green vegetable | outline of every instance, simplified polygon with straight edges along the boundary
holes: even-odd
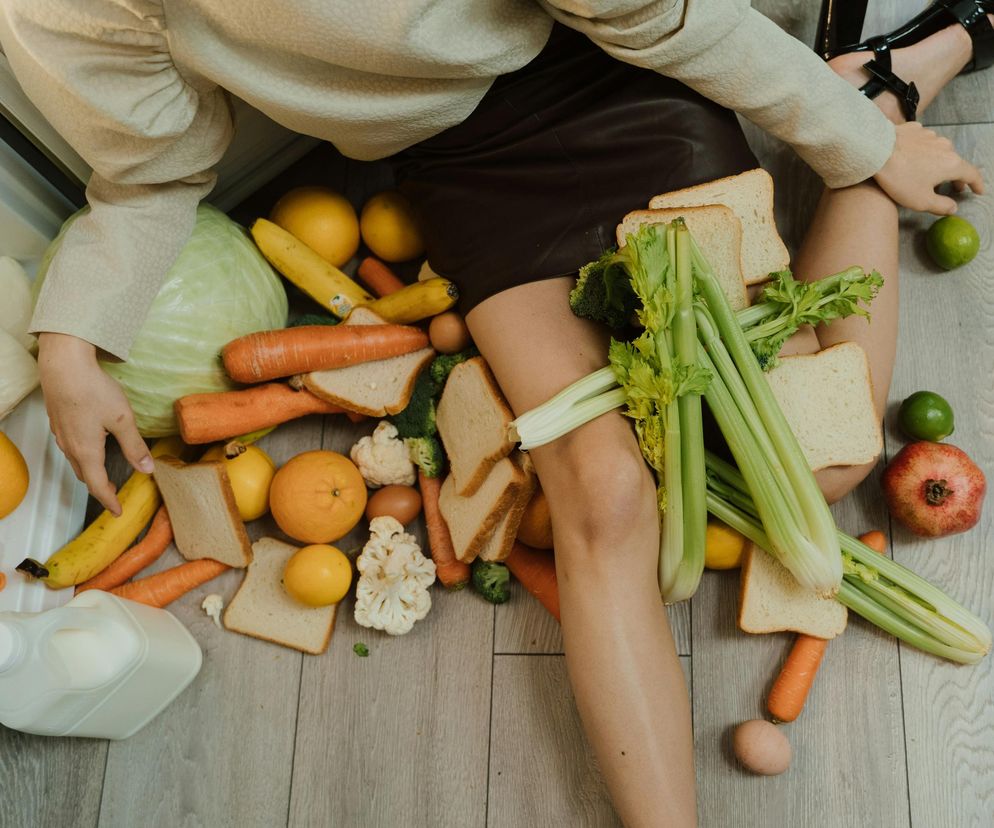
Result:
[[[169,435],[179,433],[173,410],[173,401],[188,394],[219,392],[233,389],[218,356],[224,344],[252,332],[281,328],[287,323],[288,304],[283,285],[243,229],[209,204],[199,206],[193,234],[167,274],[125,362],[102,361],[103,369],[121,384],[135,414],[139,430],[145,437]],[[69,226],[84,210],[69,219],[46,252],[35,284],[40,286]]]
[[[473,587],[487,601],[494,604],[501,604],[507,602],[510,597],[510,574],[508,568],[502,563],[484,561],[478,558],[472,562],[471,573]]]
[[[363,643],[360,642],[353,645],[353,652],[360,657],[368,657],[369,653],[368,647]]]
[[[984,622],[927,581],[905,567],[876,552],[855,538],[837,531],[843,568],[843,580],[836,599],[874,624],[915,647],[938,656],[962,663],[975,663],[990,651],[992,641],[990,631]],[[770,539],[761,526],[754,504],[742,475],[733,466],[708,453],[707,460],[708,509],[716,517],[767,551],[771,551]]]
[[[472,347],[455,354],[437,356],[432,362],[429,367],[430,376],[437,386],[439,392],[443,389],[449,374],[455,366],[467,360],[480,355],[478,350],[474,347]]]
[[[576,285],[570,293],[569,302],[571,309],[576,316],[604,323],[613,328],[622,328],[631,323],[640,302],[632,287],[627,269],[629,252],[623,248],[619,251],[611,250],[580,269]]]
[[[432,436],[437,433],[435,399],[440,389],[432,378],[429,370],[423,370],[418,376],[408,405],[400,412],[387,418],[397,427],[399,437],[408,438]]]
[[[287,327],[293,327],[315,325],[337,325],[341,323],[341,319],[333,316],[321,314],[304,314],[293,319]]]
[[[938,442],[951,435],[954,430],[954,418],[951,406],[943,397],[931,391],[919,391],[912,394],[903,401],[898,412],[898,421],[903,431],[913,439]]]
[[[930,227],[926,236],[926,248],[933,261],[941,268],[951,270],[968,263],[976,257],[980,247],[980,237],[975,227],[960,216],[945,216],[934,222]]]
[[[406,438],[404,442],[408,448],[411,461],[415,463],[426,477],[433,478],[440,477],[444,471],[446,458],[443,448],[439,440],[434,436]]]

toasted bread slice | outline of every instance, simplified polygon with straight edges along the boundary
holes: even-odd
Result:
[[[521,467],[525,475],[525,480],[512,503],[494,529],[490,538],[479,551],[478,557],[485,561],[502,562],[509,556],[526,508],[537,488],[537,477],[530,459],[523,452],[515,451],[510,455],[510,459]]]
[[[812,469],[817,470],[831,466],[864,464],[875,460],[883,449],[881,422],[874,405],[872,384],[866,354],[858,344],[844,341],[814,354],[782,357],[778,366],[766,374],[768,382]]]
[[[439,496],[439,508],[449,530],[456,556],[461,562],[470,563],[486,548],[499,524],[519,502],[522,489],[527,487],[529,477],[520,464],[508,457],[498,461],[482,485],[472,496],[463,497],[456,492],[452,474],[443,482]],[[492,554],[502,552],[503,540],[495,545]],[[518,512],[517,523],[521,522]],[[513,532],[510,536],[513,544]]]
[[[745,283],[750,285],[766,281],[771,273],[789,267],[789,253],[777,230],[774,212],[774,189],[772,177],[765,170],[757,169],[657,196],[651,199],[649,205],[650,209],[680,208],[711,204],[719,204],[729,207],[740,219],[742,227],[741,270]]]
[[[368,362],[331,370],[310,372],[304,376],[304,386],[315,396],[353,411],[370,416],[380,417],[400,412],[406,407],[412,394],[417,376],[435,355],[434,350],[429,347],[402,356]],[[385,320],[367,308],[361,307],[354,309],[342,325],[363,325],[384,324]]]
[[[770,554],[750,542],[744,557],[741,572],[738,624],[744,632],[758,634],[786,631],[792,631],[830,640],[843,632],[847,622],[847,608],[833,598],[824,598],[800,586],[791,573]]]
[[[298,548],[272,538],[262,538],[253,544],[254,560],[248,569],[240,587],[223,614],[225,627],[229,630],[316,655],[326,651],[334,628],[338,604],[321,607],[308,607],[296,601],[288,595],[282,585],[282,576],[287,562]]]
[[[188,464],[171,457],[155,458],[154,478],[169,513],[177,549],[188,560],[210,558],[235,568],[244,568],[252,562],[252,547],[238,509],[225,466],[224,461],[205,461]]]
[[[644,210],[635,211],[626,215],[616,231],[619,246],[624,244],[626,237],[645,224],[668,223],[681,216],[686,222],[688,229],[710,265],[733,309],[738,310],[749,305],[740,262],[742,235],[741,222],[730,208],[720,205],[702,206]]]
[[[437,426],[450,463],[452,483],[457,494],[464,497],[470,496],[478,490],[497,462],[509,455],[515,445],[509,437],[508,428],[514,417],[483,357],[475,357],[455,366],[451,372],[437,407]]]

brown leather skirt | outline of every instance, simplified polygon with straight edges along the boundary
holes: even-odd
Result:
[[[422,225],[431,267],[459,285],[463,313],[494,294],[520,284],[570,274],[614,244],[614,228],[627,212],[645,207],[652,196],[757,167],[734,114],[673,80],[613,59],[581,35],[557,24],[544,50],[522,70],[499,77],[467,120],[391,158],[400,189],[410,198]]]

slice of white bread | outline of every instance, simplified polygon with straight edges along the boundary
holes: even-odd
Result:
[[[452,475],[448,476],[441,486],[439,497],[439,509],[449,529],[456,557],[464,563],[471,563],[490,542],[498,526],[516,506],[521,499],[521,490],[527,488],[529,475],[515,459],[507,457],[497,462],[483,483],[473,495],[464,497],[457,493]],[[498,542],[491,554],[502,552],[502,542]],[[512,544],[515,533],[510,533]],[[520,512],[516,520],[520,524]]]
[[[719,205],[633,211],[626,215],[615,231],[619,246],[623,245],[628,235],[633,233],[644,224],[668,223],[679,217],[683,217],[691,234],[713,270],[727,297],[732,308],[737,311],[749,304],[740,262],[740,253],[742,242],[742,228],[740,220],[730,208]]]
[[[768,382],[812,469],[816,471],[830,466],[862,464],[876,460],[883,448],[881,425],[874,406],[871,381],[867,359],[864,350],[856,343],[842,342],[814,354],[782,357],[778,366],[766,374]]]
[[[741,572],[738,625],[744,632],[758,634],[786,631],[792,631],[830,640],[843,632],[847,622],[847,608],[833,598],[825,598],[801,587],[791,573],[771,555],[750,542],[745,552]]]
[[[171,457],[155,458],[154,478],[169,513],[177,549],[188,560],[210,558],[235,568],[244,568],[252,562],[252,546],[240,516],[225,466],[224,461],[204,461],[188,464]]]
[[[373,361],[331,370],[311,372],[304,376],[304,386],[314,395],[350,410],[370,416],[380,417],[401,412],[409,402],[418,375],[436,353],[429,347],[408,354],[383,360]],[[342,325],[363,325],[384,324],[385,320],[367,308],[361,307],[354,309]]]
[[[789,254],[776,228],[774,212],[774,190],[772,177],[764,170],[758,168],[743,173],[653,197],[648,205],[651,209],[688,207],[709,204],[720,204],[731,208],[742,222],[741,269],[745,283],[751,285],[767,280],[769,273],[787,268],[789,264]]]
[[[288,595],[282,585],[282,576],[287,562],[298,548],[272,538],[262,538],[253,544],[254,560],[248,569],[240,587],[224,612],[224,626],[229,630],[316,655],[326,651],[334,628],[338,604],[321,607],[309,607],[299,603]]]
[[[535,492],[537,485],[537,477],[530,459],[523,453],[516,451],[510,455],[510,459],[521,467],[525,475],[525,480],[512,503],[493,530],[491,536],[480,550],[478,557],[485,561],[497,562],[506,560],[510,554],[525,510]]]
[[[437,407],[437,427],[449,460],[452,483],[460,496],[470,496],[478,490],[498,461],[510,454],[515,445],[507,430],[514,417],[483,357],[475,357],[455,366],[450,373]]]

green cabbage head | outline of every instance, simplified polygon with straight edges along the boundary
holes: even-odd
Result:
[[[140,433],[149,438],[179,433],[172,405],[176,399],[189,394],[226,391],[237,387],[226,375],[220,360],[220,351],[229,341],[249,333],[285,327],[288,313],[287,297],[282,284],[244,229],[215,208],[204,204],[198,208],[196,225],[189,241],[168,273],[125,362],[102,361],[103,369],[121,384],[135,414]],[[68,227],[82,211],[69,218],[44,255],[35,283],[36,294]]]

